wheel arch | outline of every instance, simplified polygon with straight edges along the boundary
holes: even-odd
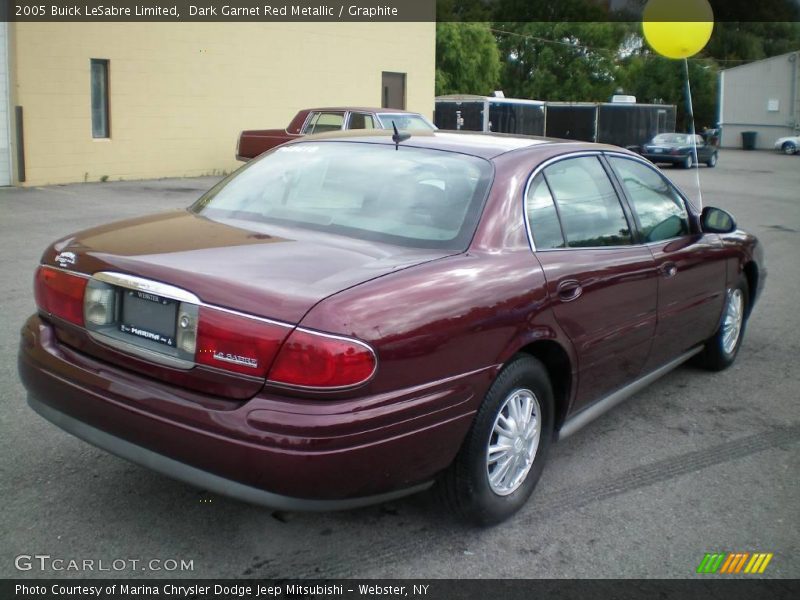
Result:
[[[755,303],[758,291],[759,279],[759,275],[758,268],[755,261],[751,260],[744,264],[742,271],[746,278],[748,284],[747,313],[748,317]]]
[[[542,363],[547,371],[553,388],[554,400],[554,431],[558,431],[565,420],[569,409],[574,379],[573,362],[567,350],[558,342],[551,339],[539,340],[529,343],[518,350],[517,354],[524,354],[534,357]]]

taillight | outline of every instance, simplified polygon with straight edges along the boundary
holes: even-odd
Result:
[[[36,304],[41,310],[80,326],[84,326],[84,292],[88,281],[86,277],[45,266],[40,266],[36,272],[34,286]]]
[[[366,382],[373,374],[377,365],[376,355],[368,345],[356,340],[298,329],[293,331],[283,346],[269,374],[269,381],[280,384],[313,388],[336,388],[351,387]]]
[[[377,357],[369,345],[354,339],[302,329],[293,330],[293,326],[202,304],[199,299],[184,291],[152,281],[146,288],[138,277],[103,272],[89,277],[42,265],[36,271],[34,288],[37,306],[43,311],[87,329],[98,339],[125,343],[132,353],[140,347],[147,351],[147,359],[157,361],[162,354],[168,365],[189,368],[196,364],[268,380],[275,384],[324,390],[347,388],[363,384],[372,377],[377,367]],[[142,305],[131,314],[126,314],[126,297],[122,296],[124,290],[146,289],[144,294],[164,300],[153,307]]]
[[[264,378],[281,344],[290,330],[290,327],[225,311],[200,306],[197,328],[195,362],[201,364],[239,373]]]

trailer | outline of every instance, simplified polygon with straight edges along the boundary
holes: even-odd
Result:
[[[675,105],[643,104],[628,102],[591,103],[581,102],[546,102],[531,100],[464,95],[450,95],[436,97],[434,120],[439,129],[448,129],[534,135],[611,144],[623,147],[638,147],[659,133],[671,133],[675,131],[676,119],[676,109]]]
[[[540,136],[545,135],[545,103],[541,101],[467,95],[450,95],[435,97],[434,123],[441,129],[496,132]]]

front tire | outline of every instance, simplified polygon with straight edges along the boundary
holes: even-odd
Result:
[[[796,153],[797,149],[795,145],[791,142],[785,142],[782,146],[782,150],[784,154],[788,155],[792,155]]]
[[[541,475],[553,434],[553,392],[547,372],[542,363],[529,355],[518,355],[500,373],[485,396],[460,451],[453,463],[438,483],[440,493],[447,506],[464,519],[482,526],[492,525],[507,519],[521,508],[531,495]]]
[[[692,154],[690,154],[686,157],[685,157],[681,164],[681,167],[685,169],[689,169],[693,167],[694,163]]]
[[[735,360],[741,345],[744,335],[748,312],[749,287],[746,278],[742,275],[737,284],[726,292],[726,300],[720,324],[716,333],[706,342],[703,352],[698,355],[700,366],[712,371],[721,371],[732,365]]]
[[[706,163],[709,168],[713,168],[715,167],[717,163],[718,157],[716,152],[714,152]]]

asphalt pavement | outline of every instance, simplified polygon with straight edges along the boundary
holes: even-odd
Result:
[[[0,577],[249,577],[632,578],[691,578],[706,552],[774,552],[764,576],[787,578],[800,577],[800,359],[800,156],[724,150],[715,169],[664,171],[693,197],[697,194],[695,176],[699,174],[704,202],[732,211],[741,227],[756,234],[764,243],[769,274],[766,289],[751,318],[737,363],[729,370],[713,374],[683,366],[552,449],[543,476],[530,502],[516,517],[491,529],[474,529],[457,523],[427,494],[366,509],[322,514],[276,513],[211,494],[118,459],[59,430],[29,409],[16,370],[18,331],[33,309],[32,275],[42,251],[51,240],[78,229],[127,217],[186,206],[217,181],[213,178],[81,184],[22,189],[0,188],[0,281],[4,287],[0,331]],[[71,561],[95,560],[89,570],[73,570]]]

